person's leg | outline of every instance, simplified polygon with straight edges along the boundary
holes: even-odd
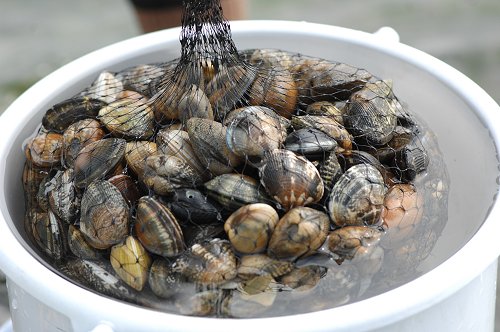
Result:
[[[132,1],[138,20],[143,32],[150,32],[172,27],[180,26],[183,12],[182,4],[182,0],[132,0]],[[229,20],[238,20],[246,18],[246,0],[221,0],[221,4],[224,17]]]

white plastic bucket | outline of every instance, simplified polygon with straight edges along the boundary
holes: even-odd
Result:
[[[134,38],[106,47],[72,62],[41,80],[16,100],[0,118],[0,166],[0,268],[6,274],[13,326],[16,331],[41,330],[74,331],[160,331],[263,331],[271,329],[298,331],[493,331],[497,261],[500,251],[500,208],[496,197],[498,172],[497,148],[500,144],[500,108],[483,90],[461,73],[429,55],[385,37],[392,33],[375,35],[337,27],[300,22],[270,21],[239,21],[230,24],[238,48],[277,48],[344,62],[367,69],[379,77],[394,79],[396,95],[424,120],[437,136],[450,175],[449,220],[430,256],[421,264],[430,271],[403,286],[365,300],[335,308],[306,314],[262,319],[220,319],[179,316],[150,310],[103,297],[79,287],[54,273],[39,262],[27,248],[23,227],[23,197],[21,180],[24,158],[21,148],[23,140],[35,130],[46,109],[78,92],[91,83],[100,71],[121,69],[137,64],[169,60],[180,55],[179,29],[171,29]]]

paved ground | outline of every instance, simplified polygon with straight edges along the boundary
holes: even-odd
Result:
[[[436,56],[460,70],[475,81],[500,102],[500,40],[497,35],[500,30],[500,1],[496,0],[374,0],[368,1],[312,0],[307,1],[293,0],[248,0],[248,19],[279,19],[300,20],[337,25],[372,32],[385,25],[391,26],[399,32],[401,41]],[[95,49],[140,34],[132,9],[125,0],[88,1],[65,0],[39,1],[35,0],[2,0],[0,15],[0,112],[4,110],[21,92],[39,79],[66,63]],[[7,302],[5,287],[0,287],[0,324],[8,319]]]

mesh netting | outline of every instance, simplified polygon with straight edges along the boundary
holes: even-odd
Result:
[[[350,65],[276,49],[237,50],[218,1],[186,1],[180,40],[182,49],[180,58],[166,62],[139,65],[116,72],[104,71],[83,92],[54,106],[45,113],[40,131],[26,143],[26,160],[23,178],[26,201],[25,229],[42,258],[72,280],[101,294],[165,311],[190,315],[229,317],[276,316],[330,308],[372,296],[405,283],[422,273],[418,264],[429,255],[447,219],[447,176],[435,137],[393,93],[392,82]]]

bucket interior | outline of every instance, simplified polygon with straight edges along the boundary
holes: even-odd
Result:
[[[271,28],[266,31],[247,31],[233,28],[233,35],[238,49],[257,48],[275,48],[347,63],[367,70],[379,77],[392,79],[394,83],[394,92],[436,135],[449,174],[450,184],[448,203],[448,221],[431,253],[417,268],[423,273],[430,270],[442,263],[465,245],[480,228],[488,215],[498,189],[498,163],[496,147],[490,135],[491,125],[483,122],[480,111],[474,103],[462,95],[441,76],[437,76],[424,68],[388,51],[334,35],[276,29]],[[24,197],[21,179],[25,157],[22,148],[23,143],[37,128],[45,111],[54,104],[71,96],[83,89],[103,70],[119,70],[133,65],[173,59],[179,47],[177,39],[164,40],[165,35],[158,33],[148,38],[154,40],[144,47],[139,39],[128,44],[135,47],[129,51],[111,55],[107,52],[102,63],[93,63],[86,68],[79,68],[72,77],[58,85],[43,85],[43,80],[31,90],[32,108],[23,110],[19,123],[13,124],[14,134],[6,138],[12,148],[6,153],[8,161],[5,166],[5,178],[4,187],[6,211],[2,211],[14,234],[27,250],[38,256],[31,248],[23,226],[24,212]]]

